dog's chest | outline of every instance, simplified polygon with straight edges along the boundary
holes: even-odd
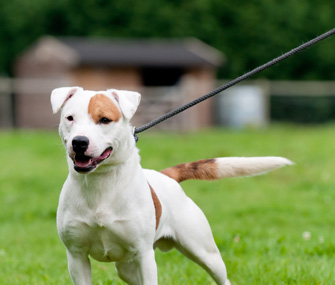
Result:
[[[95,259],[99,261],[107,262],[112,261],[119,261],[132,258],[135,254],[136,242],[133,238],[134,236],[133,229],[136,228],[133,219],[129,219],[125,218],[121,219],[116,217],[112,212],[104,210],[87,210],[84,215],[78,215],[78,213],[74,216],[69,214],[64,220],[60,229],[60,234],[64,243],[69,247],[80,249],[81,251],[85,251]]]
[[[89,249],[89,254],[94,258],[100,261],[118,261],[131,258],[135,253],[135,248],[134,241],[130,238],[133,234],[127,229],[131,229],[128,220],[110,220],[106,217],[104,213],[99,212],[94,215],[93,221],[93,225],[91,225],[89,231],[89,235],[91,238],[91,245]]]

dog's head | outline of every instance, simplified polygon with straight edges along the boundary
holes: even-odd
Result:
[[[67,152],[70,169],[73,169],[80,173],[88,173],[103,165],[107,166],[120,163],[128,158],[127,153],[130,153],[135,144],[129,123],[130,120],[136,111],[140,101],[140,94],[136,92],[116,90],[112,89],[105,91],[92,91],[84,90],[80,87],[65,87],[52,90],[51,103],[53,112],[56,113],[61,110],[61,115],[59,129],[60,136],[63,142]]]

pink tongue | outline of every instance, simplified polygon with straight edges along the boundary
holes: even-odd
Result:
[[[95,159],[97,163],[98,163],[104,160],[105,159],[112,153],[112,149],[106,149],[101,155],[101,156]]]
[[[76,166],[83,168],[84,168],[90,165],[91,163],[91,159],[87,157],[79,157],[77,158],[76,156],[75,161]]]
[[[112,152],[112,148],[108,148],[110,149],[106,149],[100,156],[96,158],[92,158],[87,156],[80,155],[76,155],[74,159],[75,164],[77,167],[84,168],[91,166],[93,166],[101,162],[107,158],[108,157],[109,157]]]

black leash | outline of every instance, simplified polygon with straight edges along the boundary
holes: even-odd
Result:
[[[134,136],[137,143],[138,139],[137,134],[142,132],[182,112],[207,99],[212,97],[225,90],[250,77],[278,63],[299,52],[335,34],[335,28],[303,44],[280,56],[270,61],[265,64],[260,66],[245,74],[225,84],[205,95],[189,103],[167,113],[146,124],[141,127],[134,129]]]

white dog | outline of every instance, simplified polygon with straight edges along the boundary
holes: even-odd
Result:
[[[212,235],[210,227],[203,213],[192,200],[187,197],[178,183],[188,179],[218,179],[226,177],[255,175],[290,164],[289,160],[279,157],[229,158],[217,158],[178,165],[159,172],[142,169],[138,152],[133,135],[133,129],[129,122],[140,103],[140,94],[128,91],[110,90],[98,92],[84,90],[79,87],[66,87],[53,90],[50,98],[54,114],[62,109],[59,130],[60,135],[66,149],[69,174],[61,192],[57,216],[57,226],[60,237],[66,247],[70,274],[74,284],[91,284],[91,270],[89,256],[101,262],[115,262],[118,275],[128,284],[157,284],[157,270],[154,253],[155,247],[165,251],[175,248],[202,267],[210,274],[217,284],[228,284],[226,269]]]

